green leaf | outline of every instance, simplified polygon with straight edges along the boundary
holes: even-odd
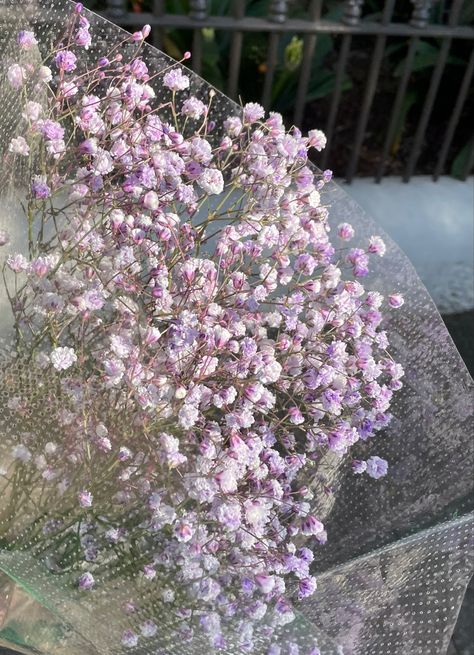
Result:
[[[474,137],[464,145],[458,153],[452,163],[450,173],[453,177],[461,179],[471,153],[471,151],[474,147]]]
[[[426,41],[420,41],[414,58],[412,69],[413,72],[421,71],[435,66],[438,60],[440,51],[440,47],[432,44]],[[394,71],[394,76],[399,77],[403,74],[403,70],[405,65],[406,57],[399,62]],[[450,56],[447,60],[447,64],[461,65],[465,65],[464,61],[458,57]]]

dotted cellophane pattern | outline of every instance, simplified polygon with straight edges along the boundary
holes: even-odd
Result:
[[[320,585],[313,599],[296,608],[297,619],[277,636],[283,651],[291,640],[299,644],[303,655],[316,640],[323,655],[436,655],[445,654],[472,568],[472,479],[473,463],[472,382],[435,308],[409,261],[392,241],[383,234],[388,246],[384,259],[372,263],[374,270],[366,285],[384,293],[399,291],[405,295],[405,306],[385,318],[394,356],[405,367],[404,389],[395,396],[392,409],[396,419],[377,441],[377,454],[390,461],[390,475],[379,481],[351,475],[345,461],[323,463],[317,484],[334,492],[328,495],[315,491],[315,510],[328,527],[328,545],[318,551],[314,569]],[[24,652],[46,655],[121,654],[120,635],[130,625],[120,608],[132,596],[142,597],[143,618],[153,618],[160,626],[159,637],[126,652],[138,654],[193,655],[209,651],[207,642],[198,636],[189,644],[172,640],[173,619],[165,607],[147,601],[148,591],[111,559],[104,568],[100,588],[85,596],[76,590],[71,576],[48,573],[47,550],[35,532],[36,521],[55,516],[56,506],[41,506],[41,493],[15,507],[7,490],[0,499],[3,521],[0,548],[1,594],[0,643],[21,644]],[[12,446],[16,443],[20,427],[7,407],[8,398],[18,394],[29,402],[24,426],[39,440],[61,440],[61,428],[57,418],[61,405],[54,376],[49,378],[18,353],[7,303],[0,297],[2,339],[0,397],[0,464],[8,466]],[[11,43],[18,30],[33,25],[40,49],[27,56],[40,58],[53,41],[73,6],[68,0],[21,1],[1,6],[0,155],[17,131],[20,98],[2,79],[13,52]],[[27,245],[20,207],[21,193],[32,172],[32,165],[20,164],[0,172],[1,220],[14,237],[2,256]],[[325,186],[323,201],[329,205],[332,224],[347,221],[353,224],[361,244],[371,235],[382,232],[338,186]],[[95,38],[93,47],[81,56],[95,59],[123,37],[120,28],[88,12]],[[225,96],[217,94],[212,107],[217,132],[225,117],[239,109]],[[142,54],[153,72],[169,66],[169,58],[148,45]],[[192,93],[207,98],[209,84],[192,74]],[[267,641],[263,632],[256,638],[255,655],[264,655]],[[241,651],[231,636],[224,655],[237,655]],[[363,458],[373,445],[360,443],[352,454]],[[159,83],[154,87],[160,100]]]

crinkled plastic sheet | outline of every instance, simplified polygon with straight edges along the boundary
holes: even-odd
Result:
[[[296,620],[282,629],[278,637],[283,653],[289,641],[296,641],[303,651],[316,641],[324,655],[441,655],[446,652],[466,587],[472,574],[473,535],[472,490],[473,456],[472,381],[435,307],[407,258],[391,240],[383,235],[389,247],[384,258],[373,264],[373,271],[366,285],[383,293],[401,291],[405,296],[405,306],[385,318],[393,355],[406,370],[405,387],[395,397],[392,408],[395,419],[377,440],[377,453],[391,462],[389,476],[377,481],[350,474],[350,467],[322,462],[317,485],[334,493],[315,493],[315,510],[328,528],[328,545],[319,551],[314,566],[319,588],[313,598],[296,608]],[[120,634],[128,626],[120,605],[136,592],[135,583],[110,566],[101,590],[85,597],[76,593],[68,576],[50,574],[34,540],[17,550],[22,530],[38,517],[18,509],[10,532],[11,540],[0,541],[0,645],[16,649],[18,653],[49,655],[104,655],[121,653]],[[0,464],[8,458],[16,428],[4,403],[15,389],[29,399],[36,429],[54,432],[54,397],[45,408],[43,391],[55,385],[29,363],[15,357],[7,299],[0,294],[0,328],[2,332],[0,432]],[[43,3],[20,1],[0,6],[2,77],[13,52],[13,41],[18,31],[33,24],[40,50],[45,49],[71,12],[72,4],[65,0],[47,0]],[[27,247],[20,200],[31,171],[26,167],[0,172],[1,187],[0,228],[7,228],[13,235],[12,242],[1,254]],[[382,230],[335,184],[325,186],[323,201],[329,205],[332,225],[346,220],[354,225],[360,242]],[[210,650],[206,641],[198,636],[190,643],[170,641],[172,622],[164,607],[152,606],[147,613],[160,624],[159,636],[147,649],[141,645],[126,652],[193,655]],[[0,77],[0,153],[17,133],[18,97]],[[88,12],[94,33],[101,36],[85,56],[96,58],[123,37],[120,28]],[[224,118],[237,110],[234,102],[217,93],[213,110],[218,132]],[[148,45],[142,53],[152,71],[158,71],[170,63],[167,57]],[[205,81],[192,75],[192,90],[198,97],[210,88]],[[256,638],[255,655],[267,652],[264,631]],[[361,442],[352,453],[363,458],[374,444]],[[225,655],[237,655],[241,649],[230,639]],[[4,508],[10,500],[7,494],[0,502]],[[40,58],[40,51],[28,56]],[[154,85],[159,99],[159,85]]]

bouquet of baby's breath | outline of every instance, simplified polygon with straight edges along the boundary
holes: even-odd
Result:
[[[385,243],[379,236],[368,238],[364,249],[349,246],[354,228],[344,221],[330,240],[327,208],[319,195],[331,178],[330,170],[317,175],[308,163],[308,149],[326,146],[322,131],[285,130],[281,117],[252,102],[223,117],[219,126],[211,119],[216,95],[211,88],[192,93],[192,80],[179,63],[169,62],[153,73],[141,57],[149,26],[111,46],[106,56],[93,57],[95,35],[80,4],[76,4],[43,60],[29,56],[38,44],[35,32],[23,29],[16,36],[16,56],[7,66],[7,81],[21,106],[21,118],[3,157],[3,170],[14,170],[23,159],[32,173],[23,203],[28,246],[4,257],[3,278],[13,321],[13,358],[4,358],[2,389],[7,401],[3,417],[10,430],[0,472],[0,492],[6,501],[0,514],[0,545],[7,551],[31,549],[36,560],[87,603],[107,593],[120,608],[107,652],[172,646],[173,654],[204,637],[211,647],[225,652],[282,652],[278,630],[295,621],[294,603],[319,596],[313,563],[320,548],[337,548],[324,528],[329,498],[337,492],[327,482],[341,473],[377,479],[388,474],[388,461],[371,452],[364,460],[349,455],[355,443],[368,440],[389,424],[392,395],[402,387],[403,368],[390,356],[388,336],[381,326],[383,314],[404,304],[399,292],[386,296],[363,287],[371,256],[384,257]],[[284,653],[302,653],[295,641],[289,640]],[[10,234],[1,230],[0,244],[8,246]],[[303,654],[320,652],[315,642]]]

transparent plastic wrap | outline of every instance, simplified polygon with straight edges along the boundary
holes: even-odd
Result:
[[[446,653],[466,588],[473,571],[473,434],[472,381],[433,303],[406,257],[387,236],[382,235],[387,247],[384,257],[374,261],[363,286],[383,294],[402,293],[406,302],[397,311],[385,314],[383,326],[389,336],[391,356],[405,368],[404,387],[395,394],[390,408],[394,418],[377,437],[357,442],[346,455],[324,452],[309,483],[311,510],[325,525],[328,544],[317,548],[311,570],[318,583],[314,596],[291,606],[292,621],[270,630],[265,615],[255,624],[251,646],[241,641],[242,617],[238,612],[229,618],[218,651],[228,655],[250,652],[260,655],[305,655],[319,648],[322,655],[438,655]],[[201,631],[179,631],[183,619],[149,581],[136,574],[135,560],[147,565],[147,545],[140,542],[144,520],[137,499],[113,507],[115,525],[123,525],[129,536],[126,548],[110,548],[95,576],[99,582],[89,594],[87,577],[78,585],[78,576],[85,571],[74,566],[76,551],[84,534],[74,501],[84,479],[101,469],[94,495],[102,499],[115,493],[110,472],[116,467],[86,449],[85,462],[72,459],[66,466],[71,483],[60,492],[43,473],[47,465],[37,465],[38,476],[26,464],[68,437],[59,372],[40,365],[30,349],[24,349],[3,283],[0,295],[1,367],[0,448],[0,512],[0,645],[28,655],[70,655],[134,653],[169,655],[209,653],[209,641]],[[25,209],[27,191],[37,170],[37,153],[11,158],[10,141],[21,136],[25,96],[7,80],[7,70],[18,58],[18,32],[32,29],[36,40],[21,52],[23,69],[39,67],[67,26],[75,4],[64,0],[44,2],[23,2],[2,8],[0,103],[0,230],[8,230],[10,241],[1,248],[2,262],[12,253],[28,253],[36,239],[48,240],[48,234]],[[322,204],[329,207],[329,223],[334,233],[338,224],[348,222],[355,228],[357,245],[382,232],[338,186],[330,182],[321,189]],[[125,58],[136,46],[113,24],[83,9],[95,38],[89,48],[81,50],[79,64],[94,63],[117,46]],[[109,433],[130,433],[138,450],[145,437],[141,423],[124,424],[123,415],[113,413],[109,398],[84,398],[76,394],[74,413],[93,412],[108,425]],[[182,67],[146,43],[139,54],[148,66],[157,107],[163,98],[162,113],[169,112],[167,89],[163,89],[160,71]],[[350,460],[373,456],[376,441],[376,453],[389,462],[389,474],[377,480],[354,474]],[[222,136],[225,119],[242,111],[232,101],[215,91],[210,110],[216,141]],[[210,85],[186,69],[193,95],[208,104]],[[58,194],[50,211],[60,220],[67,220],[68,199]],[[136,631],[136,625],[148,626],[147,638],[125,643],[122,635]],[[48,100],[35,86],[34,101],[44,108]],[[225,201],[207,210],[226,215]],[[5,286],[12,285],[11,271],[3,267]],[[139,606],[128,612],[123,609],[139,598]],[[26,435],[26,452],[18,435]]]

